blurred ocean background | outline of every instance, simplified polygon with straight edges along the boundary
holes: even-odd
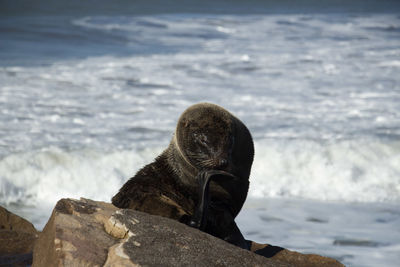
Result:
[[[32,221],[38,229],[43,229],[57,200],[67,197],[109,201],[125,181],[144,165],[152,161],[169,143],[179,115],[191,104],[206,101],[221,105],[241,119],[249,128],[254,138],[256,154],[250,181],[249,198],[236,221],[247,239],[268,243],[307,253],[316,253],[336,258],[348,266],[399,266],[400,250],[400,2],[395,0],[371,1],[310,0],[292,1],[186,1],[180,0],[140,1],[118,0],[54,1],[0,0],[0,205]]]

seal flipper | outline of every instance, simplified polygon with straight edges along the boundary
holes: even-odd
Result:
[[[209,207],[208,216],[207,226],[205,232],[222,239],[232,244],[247,250],[251,250],[236,224],[233,216],[229,208],[224,203],[218,202],[211,202]]]
[[[233,179],[238,178],[227,172],[218,170],[201,171],[196,178],[199,183],[199,201],[193,216],[189,223],[190,226],[197,228],[219,238],[220,238],[232,244],[248,250],[250,249],[247,243],[236,224],[234,221],[234,217],[225,203],[215,201],[210,203],[209,188],[209,182],[219,176],[222,176],[229,179]]]
[[[189,223],[190,226],[204,231],[206,227],[207,219],[207,214],[209,207],[210,200],[209,191],[209,184],[212,178],[218,175],[221,175],[225,177],[231,178],[231,179],[236,177],[227,172],[218,170],[208,170],[206,171],[202,171],[197,175],[196,180],[198,181],[199,185],[198,189],[199,201],[197,205],[192,218]]]
[[[206,221],[209,203],[209,184],[211,176],[211,173],[204,171],[206,172],[200,172],[197,176],[197,180],[199,184],[198,190],[199,200],[199,201],[195,209],[193,216],[189,222],[189,226],[196,228],[200,230],[204,231],[206,225]]]

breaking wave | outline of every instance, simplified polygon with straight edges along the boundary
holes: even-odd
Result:
[[[328,200],[350,202],[359,201],[363,202],[396,201],[400,199],[400,142],[386,143],[366,140],[354,141],[343,141],[331,144],[325,144],[308,140],[271,140],[256,141],[256,155],[250,180],[249,196],[258,198],[271,197],[297,197],[309,199]],[[0,203],[11,204],[9,203],[53,204],[62,197],[84,197],[98,200],[109,201],[125,181],[140,168],[151,161],[162,151],[161,147],[129,151],[124,150],[109,152],[92,149],[67,151],[54,147],[42,150],[9,155],[0,160]]]

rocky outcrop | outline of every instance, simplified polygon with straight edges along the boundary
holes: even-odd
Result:
[[[117,208],[110,204],[85,200],[80,201],[69,199],[62,199],[56,205],[49,220],[38,239],[34,249],[34,257],[33,266],[101,266],[106,262],[109,247],[113,246],[116,242],[115,238],[107,234],[104,230],[104,224]]]
[[[343,266],[335,260],[315,255],[311,256],[280,249],[276,251],[270,246],[253,243],[253,249],[256,253],[236,247],[224,241],[173,220],[140,212],[133,210],[119,209],[108,203],[100,202],[84,199],[78,200],[62,199],[57,204],[48,222],[35,245],[34,252],[33,266],[293,266],[303,261],[308,266]],[[274,252],[273,254],[261,256],[256,254],[266,253]],[[315,263],[312,259],[318,259]],[[264,256],[273,256],[268,258]]]
[[[341,263],[334,259],[314,254],[304,254],[293,251],[279,247],[266,244],[259,244],[253,241],[251,245],[251,250],[257,254],[270,258],[277,261],[290,264],[291,266],[302,267],[308,267],[331,266],[338,266],[336,267],[345,266],[341,264]]]
[[[34,257],[33,266],[163,266],[219,266],[239,265],[264,266],[288,266],[288,265],[270,260],[246,250],[242,250],[223,241],[173,220],[132,210],[120,210],[110,204],[83,199],[79,200],[63,199],[58,202],[34,249]]]
[[[0,266],[6,265],[17,266],[25,266],[32,263],[32,253],[35,241],[38,237],[38,233],[32,224],[24,219],[10,212],[4,208],[0,206]]]

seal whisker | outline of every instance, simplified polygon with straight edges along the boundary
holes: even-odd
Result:
[[[208,159],[201,161],[201,164],[205,166],[206,167],[212,168],[214,167],[218,167],[216,166],[215,165],[215,160],[211,159]]]

